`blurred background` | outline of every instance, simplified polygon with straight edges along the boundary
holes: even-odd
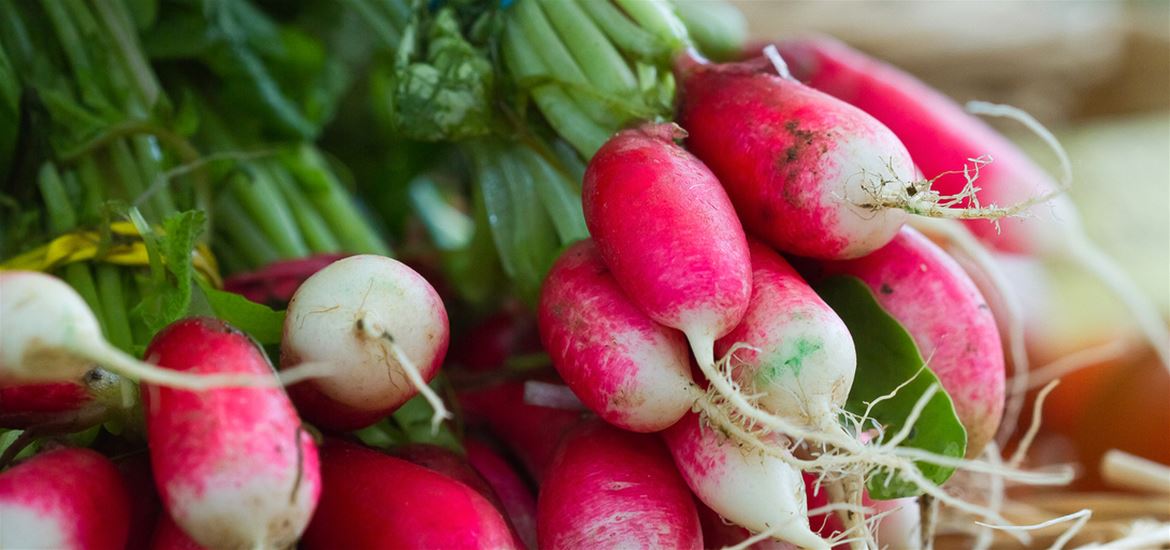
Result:
[[[1089,235],[1125,269],[1165,316],[1170,312],[1170,3],[1159,1],[1100,2],[1064,1],[1034,2],[793,2],[737,0],[756,39],[808,32],[825,32],[910,72],[961,102],[974,99],[1010,104],[1026,110],[1055,132],[1072,159],[1075,180],[1070,193],[1082,212]],[[1096,469],[1103,452],[1114,447],[1163,463],[1170,463],[1170,377],[1135,336],[1127,311],[1093,278],[1073,266],[1016,259],[1006,266],[1026,301],[1029,348],[1034,369],[1071,353],[1115,340],[1130,342],[1065,378],[1049,398],[1044,413],[1044,428],[1033,452],[1034,462],[1078,461],[1084,469],[1074,488],[1093,491],[1104,487]],[[995,124],[1051,168],[1053,154],[1017,123]]]

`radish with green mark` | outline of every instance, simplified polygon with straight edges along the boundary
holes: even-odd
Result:
[[[142,393],[152,465],[159,494],[170,516],[200,544],[215,548],[286,548],[298,539],[314,510],[321,487],[316,447],[282,388],[226,388],[197,392],[143,384]],[[203,317],[177,321],[156,335],[146,354],[165,368],[192,373],[238,373],[275,378],[275,371],[252,339],[220,321]]]
[[[447,313],[438,294],[424,278],[404,264],[388,257],[373,255],[356,255],[336,261],[306,279],[289,302],[281,345],[281,365],[285,368],[304,363],[324,365],[329,374],[300,385],[291,392],[310,421],[335,430],[351,430],[367,426],[390,413],[420,392],[434,408],[434,426],[450,415],[441,400],[426,384],[436,375],[446,353],[449,334]]]

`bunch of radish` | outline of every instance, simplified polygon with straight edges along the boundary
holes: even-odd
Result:
[[[548,127],[519,129],[502,144],[493,133],[457,144],[479,170],[470,191],[475,223],[432,185],[412,199],[443,211],[421,222],[431,234],[458,234],[440,249],[478,269],[483,245],[513,293],[467,305],[404,263],[360,250],[389,251],[311,142],[283,161],[245,158],[216,205],[229,218],[213,234],[224,257],[246,242],[272,240],[278,250],[235,260],[259,271],[227,278],[227,293],[208,281],[180,318],[151,335],[149,346],[116,345],[90,295],[73,281],[37,271],[0,270],[0,431],[0,483],[0,548],[671,548],[914,547],[931,529],[917,513],[936,500],[992,523],[1005,523],[994,503],[975,502],[941,486],[953,470],[1036,484],[1059,478],[1000,463],[995,442],[1013,429],[1021,404],[1007,399],[1005,342],[1017,373],[1027,370],[1018,307],[989,251],[1071,258],[1093,268],[1122,295],[1163,360],[1170,355],[1165,326],[1081,232],[1059,184],[1002,137],[932,89],[834,41],[806,37],[748,49],[739,61],[714,64],[688,48],[693,36],[708,51],[735,57],[742,20],[703,18],[689,0],[520,0],[498,20],[498,73],[530,95]],[[906,342],[877,342],[825,286],[849,279]],[[906,354],[934,385],[907,391],[917,374],[876,398],[863,383],[891,377],[872,351]],[[910,442],[939,402],[958,433],[945,450],[917,448]],[[434,24],[428,56],[480,54],[454,30]],[[889,422],[873,409],[904,391],[919,392],[902,417]],[[216,118],[201,139],[228,146],[236,129]],[[979,113],[1033,120],[1003,107],[976,105]],[[426,27],[419,13],[403,36]]]

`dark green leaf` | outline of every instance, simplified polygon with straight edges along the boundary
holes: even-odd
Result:
[[[911,337],[901,325],[882,309],[867,286],[856,277],[838,276],[825,279],[814,286],[820,295],[844,321],[854,339],[858,362],[856,375],[845,409],[853,414],[864,414],[869,404],[882,396],[893,392],[899,385],[910,381],[891,398],[882,401],[873,407],[869,416],[883,427],[885,436],[889,438],[905,426],[913,407],[930,386],[939,384],[937,377],[929,369],[921,368],[925,363]],[[966,447],[966,433],[955,412],[950,398],[941,388],[929,401],[902,446],[917,448],[954,458],[963,458]],[[891,479],[889,472],[877,472],[866,485],[871,498],[885,500],[920,495],[921,491],[913,484],[896,476]],[[919,462],[918,467],[926,478],[936,484],[946,482],[954,469]]]

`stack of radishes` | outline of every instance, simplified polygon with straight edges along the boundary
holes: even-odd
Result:
[[[472,333],[462,344],[491,360],[460,350],[464,371],[479,370],[459,392],[460,454],[440,447],[407,444],[378,450],[352,435],[385,419],[416,395],[431,408],[433,428],[455,417],[430,383],[448,355],[448,310],[431,284],[408,266],[384,256],[358,255],[334,261],[301,283],[288,305],[276,370],[256,341],[220,320],[194,316],[158,332],[140,362],[105,343],[92,312],[71,288],[47,274],[5,271],[0,277],[0,419],[6,427],[68,426],[134,401],[128,379],[139,380],[151,474],[132,455],[116,462],[93,450],[67,447],[44,451],[0,473],[0,548],[486,548],[699,548],[775,539],[806,548],[826,548],[845,539],[854,544],[914,544],[911,526],[891,520],[889,511],[916,507],[870,501],[862,488],[880,472],[896,472],[933,497],[960,504],[917,471],[919,463],[980,469],[974,459],[994,437],[1004,410],[1005,368],[997,322],[974,282],[946,252],[907,224],[909,213],[956,219],[1000,218],[1035,206],[1050,189],[1026,195],[993,187],[1019,181],[1056,186],[996,136],[940,99],[911,120],[889,113],[890,129],[868,113],[793,80],[783,59],[838,96],[849,96],[846,71],[830,62],[857,54],[811,40],[740,63],[715,66],[685,55],[679,62],[678,123],[649,123],[614,134],[593,156],[584,175],[583,207],[591,238],[567,247],[546,277],[537,313],[540,343],[560,376],[515,374],[500,363],[526,350],[524,314],[502,317],[504,333]],[[839,274],[860,279],[883,309],[907,330],[966,428],[965,458],[901,450],[900,437],[844,411],[859,365],[857,336],[809,284]],[[979,204],[970,176],[944,196],[916,171],[954,169],[989,149],[1007,151],[977,183],[1008,204]],[[1003,237],[982,224],[979,238],[1008,247],[1048,246],[1054,238],[1043,223],[1011,224]],[[870,93],[889,98],[915,83],[888,74]],[[875,514],[902,531],[874,536]],[[896,108],[864,95],[858,103],[873,110]]]

